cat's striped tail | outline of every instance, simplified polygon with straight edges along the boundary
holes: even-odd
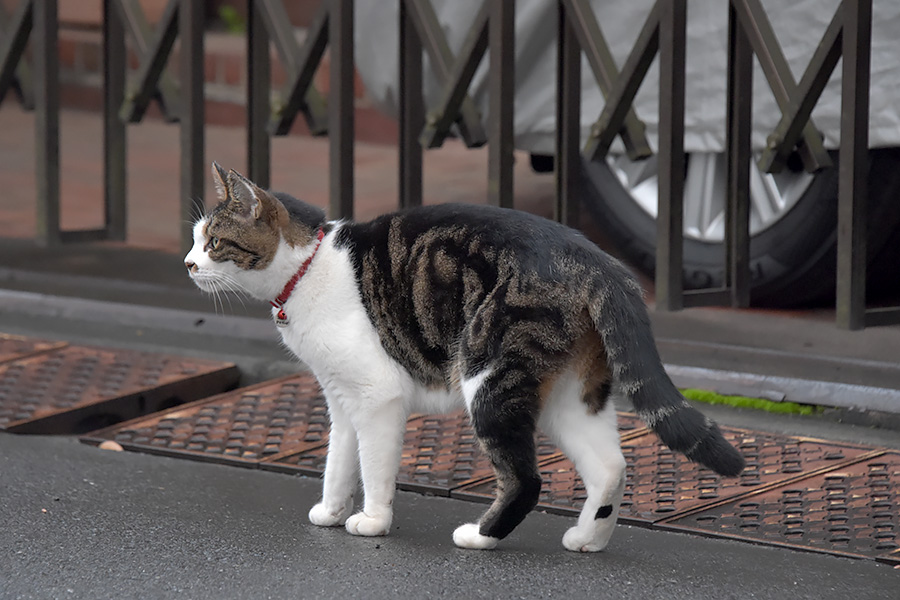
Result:
[[[615,263],[607,265],[611,270],[620,271],[624,277],[597,282],[588,311],[604,343],[610,367],[621,392],[631,400],[637,413],[657,434],[668,447],[722,475],[735,477],[743,470],[745,462],[743,457],[723,436],[717,425],[689,404],[665,373],[653,338],[649,319],[638,284],[623,267]]]

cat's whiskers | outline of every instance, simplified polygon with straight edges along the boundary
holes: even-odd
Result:
[[[185,219],[184,222],[191,225],[206,217],[206,208],[202,199],[194,198],[191,202],[189,208],[189,219]]]
[[[248,293],[238,281],[231,275],[224,273],[217,273],[215,277],[203,280],[209,287],[209,293],[213,296],[214,302],[214,309],[217,315],[220,306],[223,314],[225,314],[224,301],[223,296],[228,302],[232,313],[233,309],[230,292],[237,298],[242,307],[246,307],[244,298],[248,297]]]

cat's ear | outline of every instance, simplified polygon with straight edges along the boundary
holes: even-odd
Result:
[[[224,201],[227,197],[227,173],[217,162],[213,161],[211,169],[215,188],[219,201]]]
[[[258,188],[250,181],[232,169],[228,174],[227,180],[227,184],[231,199],[240,207],[240,214],[245,218],[255,220],[259,218],[262,206],[258,192]]]

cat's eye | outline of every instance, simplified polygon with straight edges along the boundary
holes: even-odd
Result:
[[[212,237],[209,243],[211,248],[214,250],[218,249],[220,243],[220,239],[217,237]]]

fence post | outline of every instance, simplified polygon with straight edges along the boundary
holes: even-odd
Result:
[[[839,162],[837,289],[836,298],[836,319],[839,327],[854,330],[865,328],[866,320],[865,290],[866,284],[866,249],[869,91],[872,6],[871,0],[844,0],[840,8],[844,13],[842,45],[842,93]]]
[[[193,213],[195,205],[204,206],[205,159],[204,154],[204,73],[203,48],[203,3],[190,0],[182,0],[179,7],[180,71],[182,102],[180,117],[180,134],[181,156],[180,162],[181,224],[181,244],[183,253],[189,251],[192,244],[192,222],[197,215]]]
[[[423,190],[422,173],[423,163],[422,148],[418,137],[424,125],[424,102],[422,90],[423,67],[422,62],[422,44],[408,11],[408,0],[399,0],[399,111],[400,115],[399,130],[399,206],[405,208],[422,205]]]
[[[563,0],[558,0],[557,80],[556,115],[556,199],[555,216],[556,220],[571,227],[579,228],[580,214],[579,200],[581,169],[580,136],[581,68],[581,49],[566,4]]]
[[[124,100],[126,80],[126,52],[124,24],[113,4],[116,0],[103,0],[103,63],[104,85],[103,119],[104,191],[106,239],[125,241],[127,232],[127,191],[126,180],[127,158],[126,126],[118,114]]]
[[[258,2],[254,0],[247,0],[247,118],[247,157],[249,178],[262,188],[270,188],[271,156],[271,139],[267,128],[271,112],[270,95],[271,67],[269,48],[269,35],[264,22],[258,11]]]
[[[686,28],[686,0],[658,0],[661,7],[659,30],[660,78],[659,137],[659,190],[657,227],[656,284],[656,302],[658,310],[673,311],[682,309],[684,300],[682,275],[683,257],[683,204],[685,157],[684,150],[685,58]]]
[[[488,134],[489,157],[488,172],[488,202],[493,205],[510,208],[513,206],[513,157],[514,141],[513,120],[515,97],[515,0],[485,0],[492,3],[489,18],[490,77],[489,88],[489,108],[490,120]]]
[[[35,173],[37,193],[37,236],[39,243],[49,246],[61,244],[60,217],[59,81],[58,36],[58,8],[56,0],[42,0],[33,3],[33,29],[32,39],[34,55],[35,89],[36,168]]]
[[[330,156],[330,218],[353,218],[354,182],[354,60],[353,56],[354,46],[353,0],[322,0],[332,2],[329,15],[328,34],[330,53],[330,89],[328,103],[328,124]]]

